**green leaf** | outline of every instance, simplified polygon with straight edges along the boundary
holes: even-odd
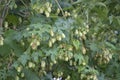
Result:
[[[74,40],[72,41],[74,46],[76,49],[77,51],[80,47],[80,41],[78,40]]]
[[[30,56],[28,54],[25,54],[21,55],[18,59],[18,61],[22,63],[22,64],[24,67],[29,59],[30,61]]]
[[[74,56],[74,58],[76,62],[79,61],[78,64],[79,62],[79,66],[84,60],[83,55],[79,53],[80,54],[76,53]]]
[[[79,73],[85,69],[86,68],[82,66],[78,66],[78,71]]]
[[[116,48],[114,45],[108,42],[105,42],[106,45],[111,48],[115,50]]]
[[[113,16],[109,16],[109,20],[110,24],[113,22]]]
[[[31,58],[32,56],[33,61],[38,62],[39,61],[39,57],[42,56],[42,52],[38,51],[40,52],[36,52],[32,53]]]
[[[100,2],[96,2],[95,5],[100,6],[102,6],[106,8],[107,10],[107,7],[104,3]]]
[[[10,49],[13,50],[16,55],[17,56],[18,56],[22,53],[23,53],[24,50],[18,42],[17,44],[17,41],[15,39],[15,34],[18,32],[13,30],[9,30],[5,32],[5,40],[4,41],[6,45],[7,45],[9,49],[8,50]]]
[[[26,69],[23,70],[23,71],[25,74],[25,79],[28,80],[40,80],[36,73],[30,70]]]
[[[6,18],[9,24],[18,25],[19,22],[18,17],[18,16],[12,14],[11,16],[9,13],[9,16],[8,14]]]
[[[18,57],[22,52],[23,54],[23,50],[25,50],[21,47],[20,43],[17,42],[17,40],[15,40],[15,36],[17,36],[16,33],[17,35],[17,31],[11,30],[7,30],[9,31],[6,31],[4,35],[5,35],[4,44],[3,46],[0,46],[0,54],[4,56],[4,55],[8,56],[6,55],[10,54],[11,51],[15,51],[14,52]]]
[[[7,75],[5,70],[0,70],[0,80],[6,80],[6,77]]]
[[[90,43],[90,46],[89,46],[92,51],[98,51],[98,47],[97,44],[93,43]]]
[[[5,42],[3,46],[0,46],[0,54],[2,57],[6,57],[10,54],[11,50],[11,49]]]

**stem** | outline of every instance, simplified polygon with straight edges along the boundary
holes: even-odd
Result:
[[[27,8],[27,6],[23,0],[20,0],[26,8]]]
[[[0,0],[0,5],[2,1],[3,0]]]
[[[58,1],[59,0],[55,0],[55,1],[57,4],[62,13],[63,17],[64,15],[64,14],[63,10],[60,5]]]
[[[5,18],[6,13],[7,15],[8,9],[8,5],[10,4],[11,0],[10,0],[6,3],[5,4],[5,5],[3,9],[3,11],[0,17],[0,27],[2,27],[3,22]],[[2,1],[3,0],[1,0],[1,1]]]
[[[8,9],[8,5],[10,4],[11,0],[9,0],[5,5],[3,11],[1,18],[4,18],[6,13],[7,13]]]
[[[71,3],[73,3],[73,0],[71,0]]]

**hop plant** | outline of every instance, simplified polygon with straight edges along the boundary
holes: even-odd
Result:
[[[39,43],[41,42],[36,39],[35,39],[30,43],[30,47],[31,46],[33,50],[37,49],[37,47],[41,44]]]
[[[0,34],[0,45],[3,45],[4,43],[4,39]]]
[[[46,2],[43,4],[35,4],[31,7],[37,12],[40,13],[44,13],[46,17],[49,17],[52,10],[52,4],[50,2]]]

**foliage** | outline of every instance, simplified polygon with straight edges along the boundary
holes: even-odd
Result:
[[[62,78],[62,80],[120,80],[120,49],[120,1],[118,0],[0,0],[0,58],[0,80],[53,80],[53,78]]]

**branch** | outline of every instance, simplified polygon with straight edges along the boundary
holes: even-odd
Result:
[[[28,8],[24,1],[22,0],[20,0],[25,7]]]
[[[3,20],[0,16],[0,27],[2,27]]]
[[[8,9],[8,5],[10,4],[11,0],[9,0],[5,5],[3,9],[3,11],[0,17],[0,27],[2,27],[3,21],[5,18],[6,13],[7,15]]]
[[[73,3],[73,0],[71,0],[71,3]]]
[[[2,1],[3,0],[0,0],[0,5]]]
[[[55,0],[55,1],[57,4],[62,13],[63,17],[64,15],[64,14],[63,10],[60,5],[58,1],[59,0]]]

